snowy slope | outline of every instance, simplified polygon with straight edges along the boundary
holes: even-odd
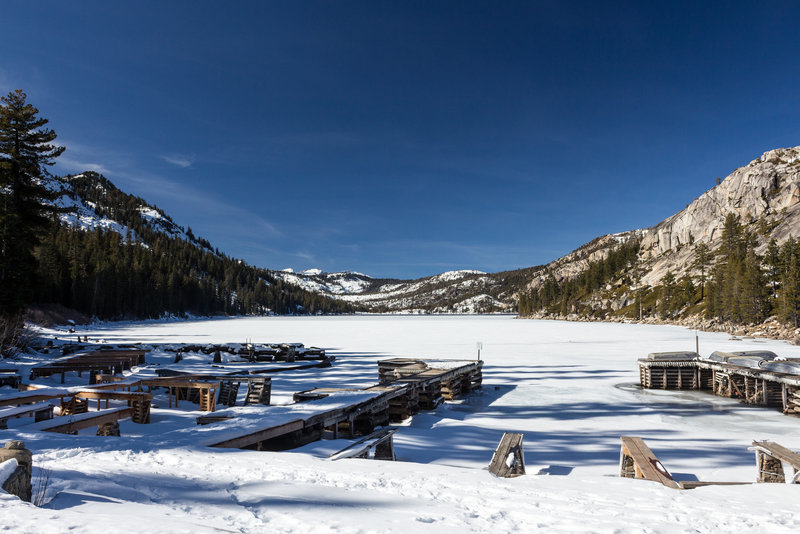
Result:
[[[132,241],[142,244],[141,238],[136,231],[106,214],[110,211],[108,206],[100,205],[84,198],[76,192],[74,185],[78,180],[95,180],[94,188],[101,197],[106,194],[108,187],[115,187],[109,183],[106,188],[101,181],[105,179],[95,173],[88,172],[80,174],[67,176],[62,178],[52,177],[45,178],[43,184],[50,190],[58,194],[53,204],[63,211],[58,215],[63,224],[85,231],[98,230],[113,231],[124,237],[130,236]],[[196,238],[188,234],[186,230],[172,221],[162,210],[141,200],[136,209],[140,215],[142,222],[153,230],[170,236],[199,244]]]
[[[745,482],[755,480],[753,453],[747,449],[752,439],[771,439],[800,450],[800,419],[701,392],[639,390],[636,358],[651,352],[694,348],[694,332],[679,327],[516,320],[506,317],[359,317],[255,318],[164,323],[110,324],[81,332],[93,340],[159,342],[164,340],[209,343],[251,338],[258,343],[293,340],[324,347],[338,357],[331,368],[282,373],[273,377],[274,398],[288,400],[292,392],[313,387],[362,387],[376,382],[376,357],[474,358],[476,341],[483,341],[484,387],[479,393],[414,417],[394,435],[399,463],[352,459],[330,462],[324,457],[350,443],[347,439],[316,442],[293,452],[215,450],[161,439],[169,431],[194,427],[195,406],[187,403],[179,409],[155,408],[150,426],[122,422],[122,438],[100,438],[87,431],[75,436],[26,432],[23,427],[0,432],[0,441],[22,438],[34,453],[35,476],[41,467],[52,470],[47,506],[39,509],[0,494],[0,516],[10,532],[379,532],[664,532],[795,532],[799,526],[798,487],[779,484],[707,487],[681,493],[651,482],[619,478],[619,435],[641,435],[676,478]],[[505,431],[523,432],[527,476],[497,480],[485,469],[500,438]],[[700,333],[700,351],[771,350],[783,356],[800,358],[800,347],[774,341],[729,339],[725,334]],[[170,365],[172,355],[147,356],[153,364]],[[191,355],[192,365],[209,364],[211,356]]]

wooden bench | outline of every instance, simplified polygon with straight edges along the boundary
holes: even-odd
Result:
[[[783,483],[796,484],[800,483],[800,454],[790,450],[774,442],[766,441],[753,441],[751,450],[755,451],[758,474],[757,483]]]
[[[0,429],[6,429],[8,419],[22,417],[28,417],[33,416],[36,422],[51,419],[53,418],[53,411],[54,405],[46,402],[29,405],[0,409]]]
[[[488,469],[493,474],[498,477],[509,478],[520,476],[525,474],[525,468],[523,442],[523,434],[519,433],[505,433],[502,438],[493,456]]]
[[[372,458],[378,460],[388,460],[393,461],[396,459],[393,446],[393,436],[397,429],[391,428],[386,428],[374,432],[360,439],[354,443],[330,456],[329,460],[337,460],[345,458],[370,458],[370,452],[373,451]]]
[[[620,457],[620,476],[630,478],[637,478],[655,481],[674,489],[682,489],[680,485],[667,470],[641,438],[628,436],[621,436],[622,443]]]
[[[101,402],[105,399],[105,407],[109,408],[109,400],[124,401],[132,408],[131,418],[133,422],[141,424],[148,424],[150,420],[151,402],[152,404],[153,394],[148,392],[134,392],[110,390],[103,390],[87,389],[75,393],[75,398],[87,400],[92,399],[97,399],[97,410],[100,411],[101,407]]]
[[[121,407],[95,412],[91,412],[70,416],[64,416],[26,426],[26,431],[28,429],[71,434],[77,433],[77,431],[94,426],[99,426],[111,422],[115,422],[130,417],[132,413],[132,408],[128,407]]]

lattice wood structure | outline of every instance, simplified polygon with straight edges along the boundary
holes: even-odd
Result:
[[[641,386],[647,389],[682,390],[688,389],[709,390],[715,395],[738,399],[748,404],[778,408],[787,414],[800,414],[800,374],[784,373],[762,368],[738,365],[734,362],[751,361],[756,357],[731,355],[731,359],[716,361],[694,358],[695,353],[663,353],[669,355],[686,354],[686,358],[681,360],[673,356],[662,360],[658,359],[659,354],[652,354],[647,358],[638,360]],[[754,353],[763,355],[764,351],[758,351]]]
[[[755,452],[758,475],[756,481],[766,483],[785,483],[796,484],[800,483],[800,455],[776,443],[768,441],[754,441],[752,448]]]

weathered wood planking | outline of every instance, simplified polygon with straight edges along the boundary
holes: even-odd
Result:
[[[86,414],[70,417],[60,417],[44,422],[34,424],[36,430],[41,430],[50,432],[67,433],[72,433],[80,430],[131,417],[132,412],[132,408],[128,407],[119,407],[94,413],[91,415]],[[69,419],[65,423],[63,419]]]
[[[348,458],[368,458],[370,450],[374,449],[374,459],[394,461],[396,459],[393,446],[393,436],[397,430],[396,428],[385,428],[374,432],[339,451],[329,456],[330,461]]]
[[[302,431],[305,425],[305,421],[301,419],[297,419],[289,422],[252,432],[239,436],[219,441],[208,445],[211,447],[226,448],[243,448],[254,445],[260,442],[276,438],[293,432]]]
[[[490,472],[496,476],[506,478],[521,476],[525,474],[525,467],[523,443],[523,434],[519,433],[505,433],[494,453],[488,468]]]
[[[758,482],[775,483],[787,483],[796,484],[800,482],[800,455],[793,451],[777,443],[768,441],[753,441],[752,444],[756,454],[756,460],[758,472]]]
[[[673,489],[682,489],[678,483],[667,470],[641,438],[629,436],[621,436],[622,445],[620,457],[620,477],[639,478],[658,482]]]

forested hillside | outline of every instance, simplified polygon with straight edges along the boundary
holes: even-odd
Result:
[[[210,243],[177,225],[165,214],[142,199],[122,192],[103,176],[91,172],[63,179],[63,194],[72,202],[61,202],[72,206],[72,210],[53,216],[51,228],[36,250],[40,283],[36,287],[35,304],[57,303],[101,319],[160,317],[165,314],[252,314],[337,313],[353,311],[351,305],[326,298],[283,283],[267,271],[228,257],[213,248]],[[117,222],[116,229],[91,228],[72,217],[76,206],[90,206],[96,217]]]

